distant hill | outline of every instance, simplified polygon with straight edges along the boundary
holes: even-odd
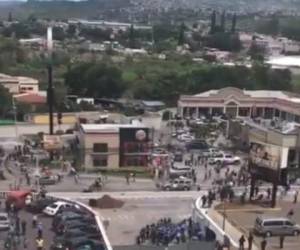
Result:
[[[59,0],[49,1],[29,0],[28,2],[12,1],[5,1],[3,2],[0,0],[1,7],[0,8],[0,19],[2,20],[7,19],[8,12],[12,12],[14,17],[18,19],[28,18],[27,17],[32,14],[39,18],[63,19],[74,18],[98,18],[103,11],[116,8],[116,9],[131,5],[130,4],[130,0],[101,0],[79,1],[76,2],[72,1],[61,1]]]

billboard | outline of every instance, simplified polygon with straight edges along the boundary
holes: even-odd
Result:
[[[276,171],[280,168],[281,164],[281,158],[282,152],[281,147],[275,145],[269,144],[265,144],[253,142],[251,142],[250,145],[250,151],[249,158],[251,163],[257,167],[259,167],[266,168],[271,170]]]

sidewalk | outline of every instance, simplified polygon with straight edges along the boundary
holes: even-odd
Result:
[[[248,249],[248,243],[247,241],[248,233],[238,229],[238,228],[233,225],[226,219],[225,220],[225,232],[233,241],[237,243],[237,245],[239,244],[239,240],[242,234],[244,234],[244,236],[246,239],[245,245],[245,249]],[[207,209],[207,214],[221,229],[223,225],[223,216],[215,210],[214,209],[210,209],[208,211]],[[253,241],[252,250],[259,250],[259,249],[255,244]]]

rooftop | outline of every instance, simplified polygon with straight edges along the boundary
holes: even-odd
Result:
[[[32,104],[45,104],[47,101],[47,97],[42,93],[43,94],[33,93],[25,93],[23,94],[15,95],[14,97],[18,102]]]
[[[120,128],[146,128],[146,126],[141,123],[135,120],[133,124],[81,124],[82,131],[85,133],[119,133]]]
[[[285,100],[290,101],[296,103],[300,103],[300,96],[289,92],[284,91],[268,90],[240,90],[242,94],[249,96],[253,98],[273,98]],[[194,97],[210,97],[219,93],[222,89],[218,90],[211,90],[194,95]]]

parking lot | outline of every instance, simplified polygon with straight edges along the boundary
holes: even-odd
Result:
[[[298,224],[300,224],[300,204],[292,204],[291,202],[283,201],[284,202],[279,202],[277,207],[273,209],[269,208],[249,208],[249,209],[241,207],[241,209],[228,210],[226,213],[229,219],[232,223],[235,226],[241,231],[248,235],[250,230],[253,230],[255,220],[258,216],[261,217],[273,217],[271,218],[285,217],[290,209],[293,208],[294,212],[295,212],[292,218],[292,220]],[[284,244],[284,250],[298,250],[300,243],[300,236],[289,236],[285,237]],[[279,237],[274,237],[267,238],[267,249],[274,250],[279,248]],[[263,237],[255,236],[254,240],[255,244],[259,247]]]
[[[32,220],[33,214],[30,213],[24,210],[19,211],[19,216],[21,220],[25,220],[26,222],[26,234],[25,236],[27,240],[28,244],[27,248],[24,248],[23,244],[18,245],[18,250],[22,250],[29,249],[31,250],[36,249],[36,244],[35,240],[37,236],[37,229],[32,227]],[[43,237],[45,245],[45,249],[50,249],[50,246],[53,241],[54,236],[54,232],[51,229],[51,225],[52,219],[43,215],[39,215],[38,220],[42,223],[43,229]],[[7,236],[7,231],[4,231],[0,232],[1,245],[0,249],[4,249],[4,242]],[[4,205],[5,201],[1,199],[1,212],[4,212]]]

